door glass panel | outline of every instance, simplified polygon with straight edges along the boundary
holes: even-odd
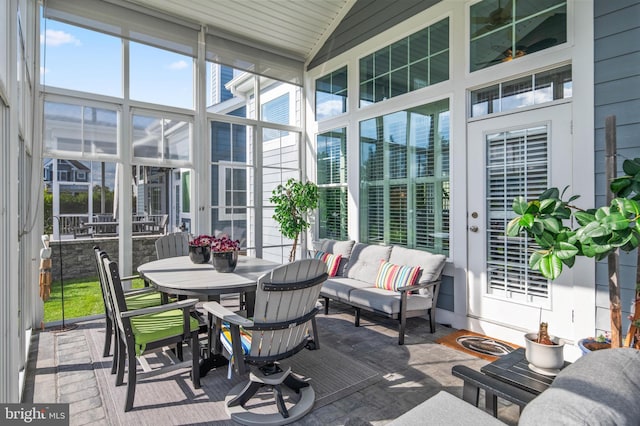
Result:
[[[533,246],[533,240],[523,236],[515,237],[505,237],[505,231],[508,223],[515,215],[511,208],[514,197],[521,195],[528,199],[538,197],[547,188],[547,154],[548,130],[545,126],[486,135],[487,192],[488,196],[486,200],[487,212],[487,292],[497,296],[526,300],[533,296],[548,297],[548,281],[539,273],[528,268],[528,258]]]

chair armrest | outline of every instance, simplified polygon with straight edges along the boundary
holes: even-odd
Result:
[[[480,372],[463,365],[457,365],[452,368],[452,375],[463,379],[465,385],[469,384],[477,388],[482,389],[491,394],[516,404],[522,408],[538,395],[533,394],[522,389],[484,374]]]
[[[203,310],[204,309],[215,317],[227,322],[244,327],[250,327],[254,325],[253,321],[246,318],[224,307],[217,302],[207,302],[202,305]]]
[[[137,316],[168,311],[178,309],[189,309],[194,307],[198,301],[197,299],[187,299],[167,304],[144,308],[135,310],[121,312],[121,316],[124,318]]]
[[[400,287],[396,290],[399,292],[408,292],[437,286],[441,282],[439,279],[438,281],[434,281],[427,283],[422,284],[418,284],[407,286]]]

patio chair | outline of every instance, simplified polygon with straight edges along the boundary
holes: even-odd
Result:
[[[110,299],[109,287],[107,279],[107,274],[102,261],[103,257],[108,259],[106,252],[102,251],[99,246],[94,246],[95,259],[96,267],[102,292],[102,296],[105,312],[105,339],[103,353],[103,357],[110,357],[110,352],[112,337],[117,330],[115,329],[112,305]],[[150,287],[146,287],[143,289],[130,290],[124,293],[127,306],[130,309],[137,309],[160,305],[163,302],[162,293]],[[136,276],[121,277],[121,281],[129,281],[140,277]],[[115,361],[112,370],[112,374],[115,373]]]
[[[180,232],[176,233],[172,233],[159,237],[155,242],[156,253],[158,260],[171,257],[184,256],[189,254],[188,241],[188,233],[184,232]]]
[[[162,374],[189,366],[194,389],[200,389],[198,321],[189,314],[198,300],[187,299],[163,305],[134,310],[130,310],[127,306],[116,262],[103,257],[102,261],[106,269],[115,321],[118,327],[117,338],[117,363],[116,386],[123,385],[125,362],[127,367],[127,393],[124,411],[130,411],[133,407],[137,376],[142,378]],[[164,352],[172,360],[168,365],[152,369],[142,359],[146,353],[158,350],[171,345],[176,345],[179,361],[173,359],[171,352]],[[191,341],[191,361],[183,361],[180,348],[185,341]],[[136,360],[139,360],[143,371],[138,371]]]
[[[254,366],[250,373],[248,383],[241,383],[233,388],[226,397],[226,409],[232,420],[242,424],[253,424],[278,425],[292,422],[302,417],[312,409],[316,395],[309,383],[291,375],[291,367],[281,368],[277,361],[289,358],[310,344],[312,330],[314,339],[317,343],[317,330],[314,318],[318,311],[316,304],[323,282],[327,279],[326,264],[318,259],[304,259],[281,266],[259,278],[257,285],[254,315],[253,319],[247,319],[215,302],[204,303],[203,307],[208,313],[214,340],[212,346],[214,354],[222,354],[230,360],[229,368],[239,374],[244,374],[249,366]],[[278,413],[255,413],[244,407],[263,385],[272,388]],[[299,394],[298,402],[288,409],[282,394],[282,384]]]

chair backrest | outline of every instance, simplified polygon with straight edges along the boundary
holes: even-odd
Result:
[[[99,246],[94,246],[94,250],[96,267],[98,273],[99,281],[102,293],[103,301],[106,315],[111,316],[112,309],[111,304],[109,290],[109,286],[105,268],[104,267],[102,260],[103,257],[108,257],[106,253],[101,250]]]
[[[292,355],[300,350],[305,346],[313,318],[318,311],[316,305],[322,285],[327,278],[326,263],[318,259],[303,259],[279,267],[259,278],[257,285],[250,352],[246,359],[270,358],[274,360],[281,359]]]
[[[188,233],[184,232],[180,232],[178,233],[173,233],[162,236],[155,241],[156,254],[158,259],[188,255],[189,252],[188,247]]]
[[[121,282],[117,263],[115,261],[111,261],[105,253],[101,259],[105,272],[109,289],[110,301],[112,305],[114,321],[120,329],[125,332],[124,336],[128,336],[132,335],[131,326],[129,318],[122,318],[121,312],[127,311],[127,307]]]

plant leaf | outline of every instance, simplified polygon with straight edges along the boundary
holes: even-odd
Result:
[[[575,257],[578,252],[578,248],[573,245],[566,242],[560,242],[555,246],[554,252],[559,259],[563,260]]]
[[[540,271],[544,277],[551,280],[555,280],[562,272],[562,262],[553,252],[547,254],[543,256],[540,262]]]
[[[523,196],[517,196],[513,201],[512,205],[512,209],[516,214],[520,215],[524,215],[527,209],[528,204]]]

